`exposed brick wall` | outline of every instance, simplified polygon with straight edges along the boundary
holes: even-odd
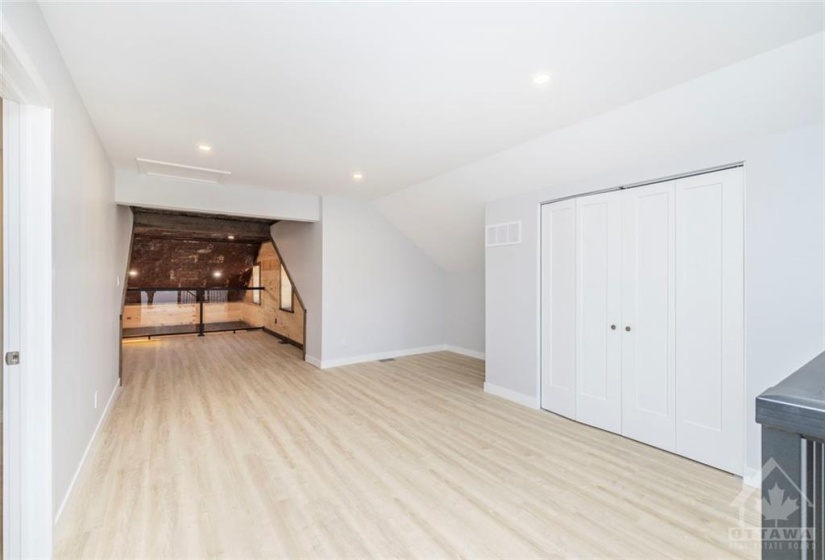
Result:
[[[136,235],[133,242],[130,269],[137,271],[138,275],[134,277],[129,276],[129,287],[162,287],[166,288],[189,287],[227,287],[238,288],[247,286],[260,245],[256,243],[249,243],[163,239],[153,238]],[[216,271],[222,272],[220,278],[213,277]]]

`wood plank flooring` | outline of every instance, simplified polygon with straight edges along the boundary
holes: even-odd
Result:
[[[531,410],[482,392],[483,362],[445,352],[320,371],[300,361],[300,351],[260,332],[126,342],[124,353],[125,384],[92,452],[57,531],[56,556],[89,558],[250,557],[350,558],[357,557],[643,558],[758,558],[756,548],[734,549],[728,539],[729,528],[738,526],[738,511],[729,505],[741,489],[740,479],[676,456],[543,412]],[[750,506],[744,516],[751,525],[758,521],[758,511]]]

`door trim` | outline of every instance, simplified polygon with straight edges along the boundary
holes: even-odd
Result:
[[[0,95],[3,99],[4,123],[4,198],[14,204],[14,208],[4,204],[4,245],[19,252],[19,264],[15,273],[15,282],[19,283],[19,347],[22,362],[4,373],[4,389],[14,386],[14,393],[4,391],[4,448],[3,499],[4,557],[51,557],[53,552],[52,428],[51,386],[52,364],[52,249],[51,188],[52,97],[7,20],[0,29],[0,57],[4,61],[0,78]],[[4,254],[4,276],[9,279],[8,250]],[[9,324],[7,307],[4,311],[4,323]]]
[[[736,162],[695,171],[672,175],[625,185],[623,185],[561,197],[540,202],[539,206],[550,204],[572,199],[595,195],[603,194],[615,191],[624,190],[640,187],[677,180],[737,168],[741,168],[745,166],[745,161]]]

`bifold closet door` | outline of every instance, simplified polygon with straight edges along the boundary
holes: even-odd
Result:
[[[576,388],[576,204],[574,199],[542,206],[541,309],[542,363],[541,408],[575,419]]]
[[[622,278],[622,435],[671,451],[676,449],[675,379],[675,198],[674,181],[623,190]]]
[[[610,431],[621,432],[621,336],[623,332],[621,322],[621,259],[622,193],[618,191],[599,195],[586,196],[576,199],[577,233],[576,238],[577,255],[576,374],[576,420]]]
[[[677,453],[733,473],[741,474],[743,466],[744,346],[743,178],[741,167],[682,179],[675,181],[676,203],[676,375]]]

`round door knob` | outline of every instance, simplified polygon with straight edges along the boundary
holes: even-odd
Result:
[[[617,328],[615,324],[611,324],[610,327],[611,330],[616,330],[616,328]]]
[[[625,329],[626,332],[630,332],[631,331],[631,327],[630,326],[626,326]]]

